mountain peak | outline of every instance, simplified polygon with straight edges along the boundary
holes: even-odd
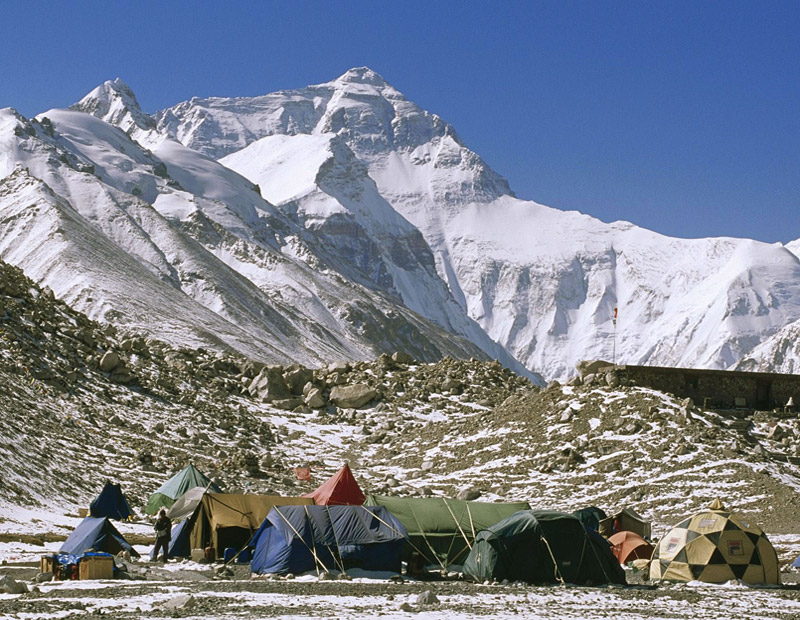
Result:
[[[118,77],[113,80],[108,80],[94,89],[70,108],[88,113],[116,126],[129,133],[136,128],[147,130],[155,127],[155,121],[143,112],[133,91],[123,80]]]
[[[334,83],[346,83],[367,84],[378,87],[385,87],[390,86],[386,80],[379,74],[366,66],[362,66],[350,69],[335,80]]]

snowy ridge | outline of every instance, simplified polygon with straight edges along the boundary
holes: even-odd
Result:
[[[312,148],[326,148],[334,136],[343,140],[364,165],[380,196],[369,203],[372,218],[388,204],[421,232],[433,252],[437,271],[463,309],[486,333],[524,364],[550,378],[567,378],[581,359],[615,357],[624,363],[730,368],[760,342],[800,317],[800,264],[791,248],[739,239],[673,239],[621,222],[605,223],[578,213],[561,211],[514,198],[506,182],[461,142],[455,131],[440,118],[418,108],[372,70],[355,68],[332,82],[255,98],[193,99],[157,114],[159,128],[188,146],[215,157],[259,184],[269,200],[295,207],[294,193],[306,188],[305,213],[336,218],[329,202],[309,205],[316,198],[309,184],[318,159],[303,160]],[[613,324],[614,308],[618,308],[618,322]]]
[[[605,223],[577,212],[566,212],[515,198],[506,181],[465,145],[450,124],[414,104],[373,70],[360,66],[325,84],[249,98],[195,98],[150,116],[142,112],[132,91],[119,79],[101,85],[68,110],[51,110],[30,121],[9,110],[0,113],[0,178],[23,166],[150,272],[224,319],[253,334],[265,329],[273,346],[290,359],[362,358],[369,353],[412,347],[423,360],[444,352],[481,352],[520,372],[534,371],[549,379],[570,377],[581,359],[613,358],[622,363],[719,368],[731,368],[750,356],[761,369],[784,367],[780,332],[800,319],[800,262],[797,242],[784,246],[731,238],[673,239],[623,222]],[[296,352],[298,333],[314,336]],[[269,306],[259,317],[252,308]]]
[[[331,359],[364,359],[383,351],[406,350],[423,360],[444,355],[480,355],[479,349],[440,330],[392,300],[332,273],[298,237],[299,229],[258,195],[251,182],[204,156],[167,139],[160,141],[157,157],[119,129],[83,112],[53,110],[32,122],[7,109],[0,113],[0,177],[5,176],[0,217],[9,222],[28,221],[29,227],[5,225],[0,232],[2,256],[25,268],[32,276],[93,317],[144,329],[172,343],[232,348],[262,360],[316,363]],[[58,217],[76,224],[65,228],[36,221],[26,199],[47,210],[58,206]],[[35,188],[30,195],[18,195],[28,186]]]

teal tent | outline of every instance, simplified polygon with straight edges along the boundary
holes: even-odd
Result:
[[[204,487],[208,492],[221,493],[221,489],[206,476],[190,464],[168,480],[153,494],[149,497],[145,512],[151,515],[156,513],[161,507],[170,508],[175,501],[187,491],[195,487]]]
[[[464,566],[464,573],[480,580],[486,579],[520,581],[536,584],[545,583],[565,583],[583,585],[593,585],[613,583],[626,584],[624,572],[613,555],[609,544],[595,532],[587,530],[578,518],[570,514],[552,511],[532,510],[523,510],[478,533]]]

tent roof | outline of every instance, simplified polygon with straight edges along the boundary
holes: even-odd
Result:
[[[353,475],[349,465],[345,463],[337,473],[332,476],[311,493],[303,496],[313,498],[315,503],[319,505],[363,505],[365,497]]]
[[[203,495],[200,504],[205,515],[213,529],[225,527],[240,527],[253,530],[258,529],[274,506],[297,505],[313,505],[313,501],[309,498],[272,496],[266,495],[208,493]]]
[[[323,506],[287,506],[274,506],[261,528],[271,526],[283,531],[287,541],[296,538],[301,538],[308,543],[312,541],[316,544],[329,546],[370,544],[406,539],[406,531],[402,524],[383,506],[361,506],[345,505]]]
[[[139,555],[106,517],[86,517],[69,536],[60,549],[61,553],[79,555],[90,549],[116,554],[121,550],[126,550],[135,556]]]
[[[221,489],[206,476],[191,464],[189,464],[183,469],[168,480],[154,493],[150,497],[146,509],[147,514],[154,514],[160,507],[165,506],[169,507],[178,498],[191,488],[199,486],[208,487],[209,492],[222,493]]]
[[[205,486],[197,486],[188,490],[176,500],[167,512],[167,516],[174,521],[179,521],[192,515],[200,503],[203,495],[207,492]]]
[[[475,577],[518,580],[534,583],[564,580],[570,583],[625,583],[624,573],[613,557],[607,543],[595,532],[586,529],[577,516],[563,512],[527,509],[517,512],[479,532],[464,565],[464,572]]]
[[[422,535],[427,536],[450,535],[454,532],[462,532],[472,539],[478,532],[519,511],[531,509],[527,502],[492,503],[441,498],[415,498],[368,495],[364,505],[384,505],[406,528],[409,535]]]
[[[107,481],[102,490],[95,500],[90,505],[90,515],[94,517],[106,517],[123,521],[134,514],[119,484],[112,483]]]
[[[609,537],[608,541],[612,546],[612,551],[620,564],[624,564],[633,559],[651,557],[653,549],[652,545],[638,534],[631,531],[621,531]]]

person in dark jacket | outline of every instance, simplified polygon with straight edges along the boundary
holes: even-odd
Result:
[[[156,537],[155,547],[151,556],[153,560],[158,559],[159,548],[163,550],[162,561],[166,562],[168,558],[168,548],[171,537],[172,522],[166,514],[166,510],[162,508],[159,513],[159,517],[156,521],[154,526]]]

